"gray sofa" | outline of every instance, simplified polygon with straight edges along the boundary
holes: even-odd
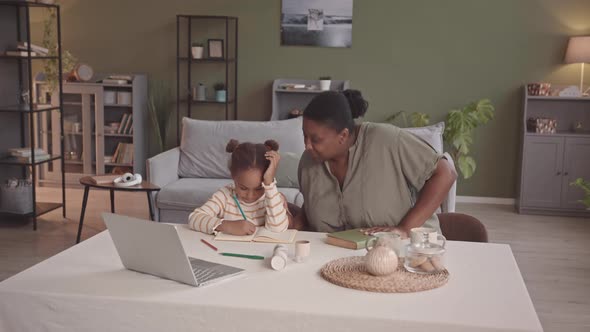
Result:
[[[181,143],[180,147],[169,150],[147,160],[147,180],[163,188],[158,192],[153,194],[152,199],[155,209],[155,219],[162,222],[179,223],[186,223],[189,214],[197,207],[203,204],[218,189],[231,182],[228,166],[229,154],[225,152],[225,146],[230,139],[234,138],[242,142],[263,142],[267,139],[275,139],[279,144],[282,157],[277,176],[279,191],[283,193],[289,202],[299,206],[303,205],[303,198],[297,186],[297,162],[304,149],[301,118],[288,120],[256,122],[248,121],[206,121],[184,118]],[[433,146],[437,151],[442,152],[442,133],[445,125],[440,123],[429,127],[407,129]],[[441,212],[454,212],[455,200],[455,184],[441,207]]]
[[[206,202],[216,190],[227,184],[232,182],[228,168],[229,154],[224,151],[228,141],[233,138],[241,142],[250,142],[261,143],[268,139],[275,139],[279,144],[282,157],[277,176],[277,183],[279,191],[284,194],[289,202],[301,206],[304,198],[297,187],[297,160],[304,150],[301,118],[288,120],[259,122],[247,121],[207,121],[184,118],[182,122],[183,128],[180,147],[169,150],[147,160],[147,179],[163,189],[152,195],[155,209],[155,219],[162,222],[186,223],[189,214],[197,207]]]

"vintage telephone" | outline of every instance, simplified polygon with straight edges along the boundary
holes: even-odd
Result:
[[[136,174],[126,173],[121,176],[117,178],[113,181],[115,186],[120,187],[127,187],[134,186],[142,183],[142,177],[140,174]]]

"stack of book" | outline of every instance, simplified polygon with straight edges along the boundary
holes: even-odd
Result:
[[[126,164],[130,165],[133,164],[134,147],[132,143],[118,143],[114,154],[112,158],[113,163],[120,164]]]
[[[46,56],[49,54],[49,50],[46,48],[33,44],[31,44],[31,50],[35,52],[37,54],[41,56]],[[17,47],[18,50],[27,52],[28,48],[28,43],[26,42],[18,42]]]
[[[113,84],[117,85],[128,84],[132,81],[133,77],[132,75],[111,75],[106,78],[102,79],[102,83],[105,84]]]
[[[9,50],[5,51],[5,55],[10,56],[28,57],[28,43],[26,42],[18,42],[16,49],[17,50]],[[31,56],[47,56],[49,52],[49,50],[48,49],[37,45],[31,44]]]
[[[32,163],[32,155],[31,148],[13,148],[8,150],[12,159],[18,162],[27,163]],[[36,148],[34,151],[34,156],[35,162],[47,160],[52,157],[42,149]]]

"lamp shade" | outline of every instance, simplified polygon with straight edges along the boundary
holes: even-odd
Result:
[[[570,37],[567,48],[564,61],[567,63],[590,63],[590,36],[579,36],[577,37]]]

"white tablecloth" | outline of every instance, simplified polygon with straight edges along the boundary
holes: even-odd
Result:
[[[365,292],[343,288],[324,281],[318,273],[323,264],[335,258],[354,255],[364,255],[364,250],[354,251],[323,244],[324,234],[300,232],[296,238],[312,240],[311,257],[304,264],[290,261],[286,269],[277,272],[269,268],[268,260],[262,261],[220,256],[200,242],[200,238],[212,238],[179,225],[179,232],[188,255],[247,269],[244,276],[199,288],[124,269],[109,235],[106,231],[0,283],[0,331],[281,331],[404,331],[543,331],[509,246],[505,245],[458,242],[447,242],[447,266],[451,276],[448,284],[438,289],[411,294],[386,294]],[[223,251],[259,254],[270,257],[274,244],[222,242],[212,242]]]

